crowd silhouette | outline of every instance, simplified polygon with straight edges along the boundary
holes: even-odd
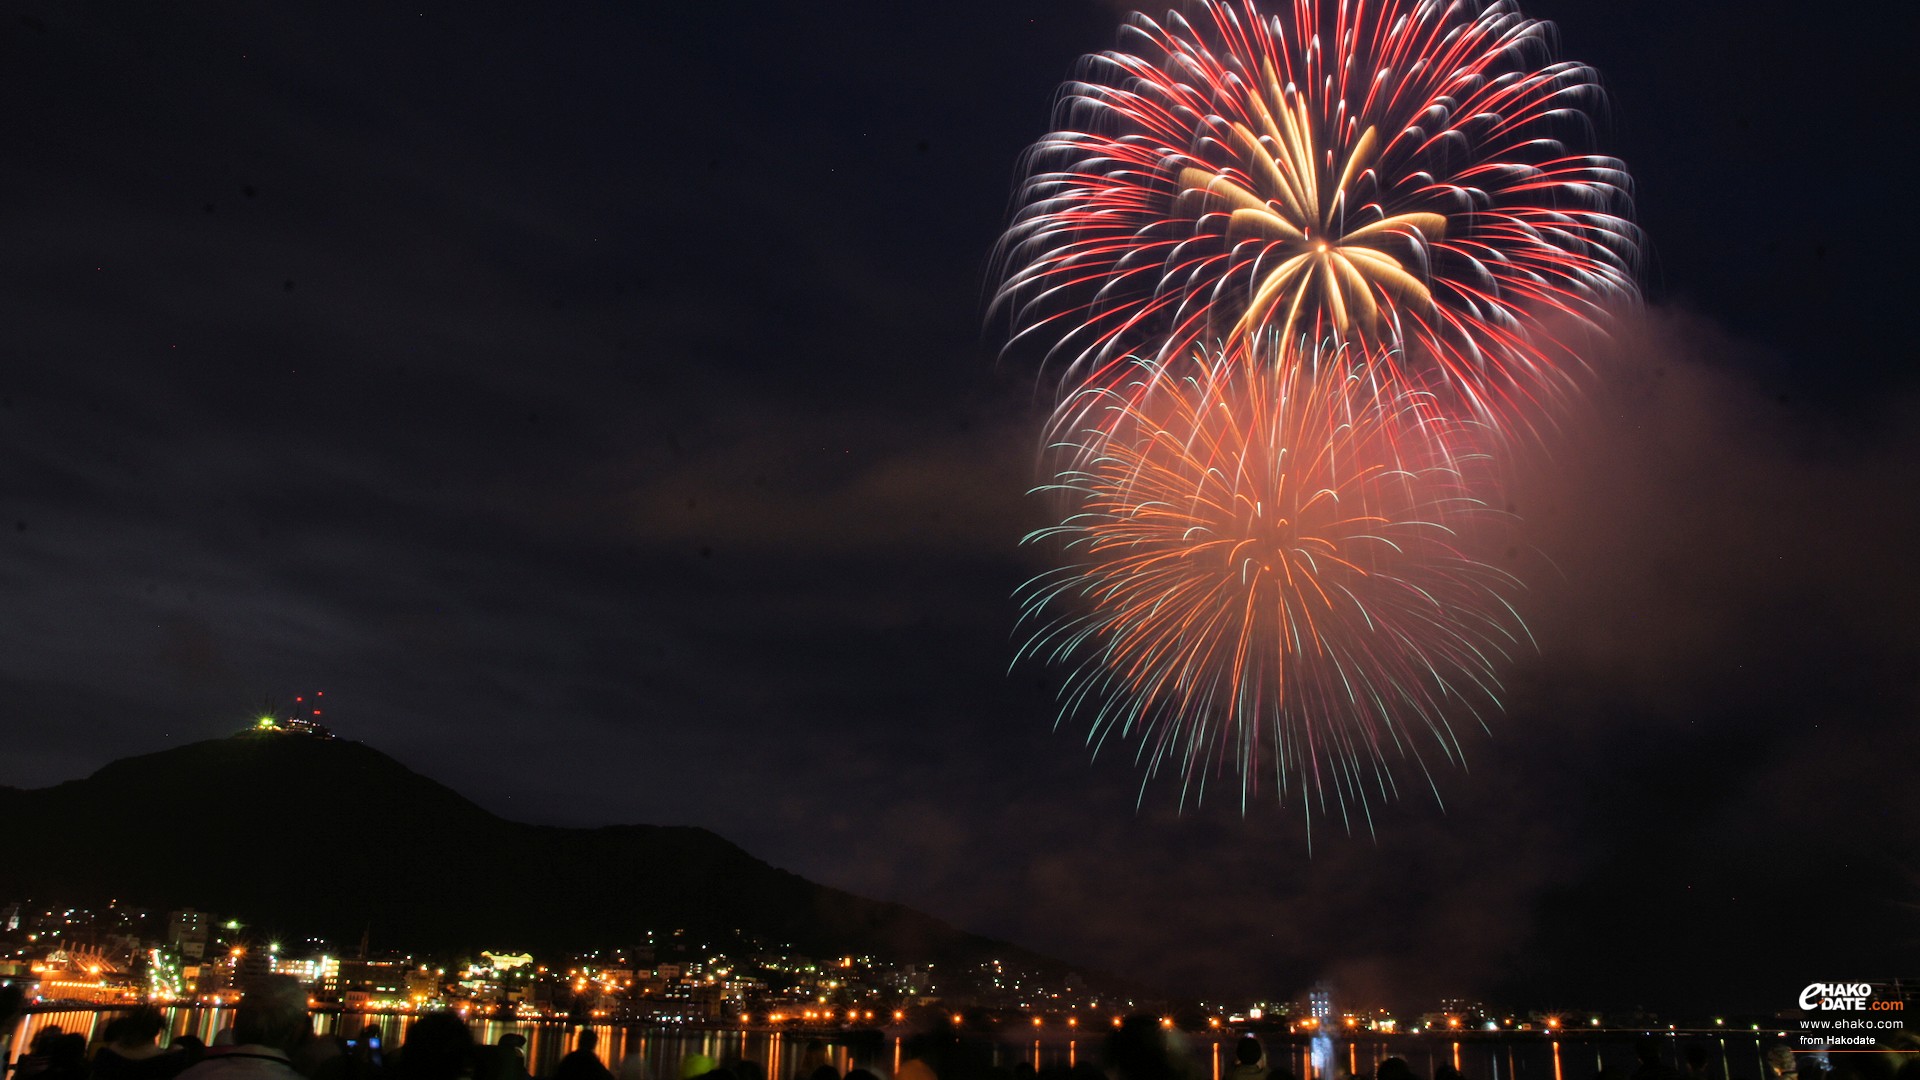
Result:
[[[527,1060],[527,1037],[510,1032],[491,1045],[476,1042],[470,1025],[450,1012],[427,1013],[411,1022],[400,1047],[383,1047],[380,1028],[370,1023],[352,1034],[315,1035],[305,990],[291,978],[276,975],[255,985],[210,1047],[191,1035],[176,1035],[162,1045],[168,1029],[164,1015],[149,1006],[122,1011],[100,1027],[97,1040],[50,1025],[39,1028],[26,1048],[9,1045],[23,1003],[17,986],[0,987],[0,1080],[536,1080]],[[840,1072],[825,1041],[809,1040],[789,1073],[770,1078],[764,1064],[744,1058],[721,1062],[703,1053],[689,1053],[661,1076],[636,1052],[609,1064],[594,1028],[581,1028],[545,1080],[1300,1080],[1284,1063],[1270,1060],[1259,1037],[1244,1035],[1233,1046],[1230,1064],[1206,1065],[1180,1035],[1149,1015],[1126,1018],[1103,1042],[1096,1062],[1083,1057],[1074,1064],[1001,1064],[993,1042],[945,1022],[905,1039],[891,1077],[859,1066]],[[1651,1038],[1637,1042],[1634,1070],[1600,1073],[1591,1080],[1920,1080],[1920,1045],[1856,1056],[1820,1076],[1813,1075],[1818,1064],[1779,1045],[1766,1054],[1764,1076],[1721,1076],[1704,1045],[1683,1045],[1681,1062],[1668,1063],[1672,1042]],[[1307,1080],[1427,1080],[1397,1055],[1356,1076],[1341,1068]],[[1431,1080],[1467,1080],[1458,1069],[1444,1062],[1435,1066]]]

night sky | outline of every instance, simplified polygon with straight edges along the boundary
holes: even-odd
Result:
[[[1018,153],[1047,129],[1054,89],[1082,53],[1111,45],[1123,8],[1097,2],[831,5],[13,5],[0,23],[0,341],[0,783],[42,787],[127,755],[231,733],[265,702],[324,688],[332,725],[514,819],[561,824],[703,824],[777,865],[1072,960],[1190,990],[1290,994],[1328,977],[1348,996],[1417,1007],[1444,993],[1572,1007],[1781,1010],[1806,983],[1920,971],[1920,684],[1920,521],[1910,193],[1911,61],[1892,8],[1539,0],[1525,10],[1559,23],[1563,55],[1598,65],[1613,96],[1599,142],[1635,171],[1649,305],[1595,363],[1600,382],[1515,490],[1536,653],[1508,670],[1509,711],[1463,733],[1470,768],[1437,773],[1444,809],[1417,787],[1353,835],[1267,804],[1179,806],[1177,784],[1140,785],[1125,751],[1090,762],[1080,729],[1053,730],[1055,674],[1010,662],[1017,584],[1047,563],[1017,543],[1046,510],[1028,496],[1048,387],[985,320],[992,245],[1008,216]]]

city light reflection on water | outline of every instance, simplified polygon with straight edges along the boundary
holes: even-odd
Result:
[[[1315,1058],[1344,1075],[1367,1077],[1389,1056],[1404,1057],[1417,1076],[1432,1077],[1436,1068],[1450,1063],[1470,1080],[1568,1080],[1580,1077],[1586,1061],[1592,1061],[1592,1075],[1630,1076],[1637,1067],[1631,1032],[1590,1038],[1524,1033],[1470,1040],[1414,1036],[1342,1039],[1330,1056],[1324,1048],[1317,1054],[1307,1038],[1261,1033],[1269,1067],[1288,1066],[1300,1080],[1331,1080]],[[696,1052],[723,1064],[744,1059],[763,1063],[769,1080],[802,1080],[814,1065],[807,1050],[816,1038],[822,1043],[827,1063],[842,1073],[859,1066],[886,1077],[900,1070],[904,1040],[895,1033],[854,1038],[786,1032],[629,1027],[597,1023],[598,1055],[616,1075],[674,1079],[683,1058]],[[1662,1038],[1667,1064],[1684,1073],[1684,1047],[1708,1048],[1708,1080],[1755,1080],[1766,1075],[1761,1037],[1683,1033]],[[524,1035],[530,1072],[550,1076],[562,1056],[574,1047],[578,1028],[559,1022],[525,1022],[478,1019],[469,1022],[477,1043],[493,1044],[509,1032]],[[993,1053],[994,1064],[1073,1065],[1086,1058],[1098,1061],[1100,1041],[1025,1039],[1002,1041]],[[79,1009],[30,1013],[16,1025],[11,1054],[23,1055],[37,1033],[50,1025],[98,1044],[112,1011]],[[356,1039],[371,1025],[389,1050],[403,1044],[412,1014],[346,1014],[324,1012],[313,1015],[315,1032]],[[192,1034],[211,1046],[219,1030],[232,1024],[232,1008],[179,1007],[164,1010],[171,1037]],[[1232,1062],[1237,1036],[1195,1038],[1188,1043],[1203,1076],[1221,1080],[1224,1062]],[[1736,1062],[1752,1063],[1745,1072]]]

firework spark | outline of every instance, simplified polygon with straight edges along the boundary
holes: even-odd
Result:
[[[1454,394],[1479,416],[1505,421],[1565,389],[1559,351],[1541,330],[1543,321],[1598,325],[1609,306],[1634,299],[1638,233],[1628,220],[1628,177],[1619,162],[1568,148],[1587,134],[1586,113],[1600,98],[1589,67],[1550,59],[1551,26],[1522,16],[1511,5],[1429,0],[1295,0],[1284,17],[1263,17],[1252,5],[1202,0],[1198,19],[1132,17],[1119,48],[1085,59],[1080,78],[1062,89],[1055,130],[1030,151],[1021,205],[998,254],[1006,275],[996,305],[1010,314],[1020,338],[1041,339],[1081,386],[1136,382],[1128,357],[1145,354],[1169,371],[1200,346],[1235,349],[1274,336],[1288,349],[1348,341],[1370,356],[1391,345],[1403,384]]]
[[[1091,717],[1089,741],[1097,746],[1116,735],[1136,742],[1147,780],[1169,765],[1186,777],[1182,793],[1202,797],[1209,776],[1237,773],[1242,806],[1270,774],[1284,803],[1296,786],[1308,813],[1363,814],[1371,828],[1371,801],[1397,794],[1392,762],[1460,758],[1448,714],[1476,716],[1497,704],[1497,669],[1527,637],[1508,599],[1518,583],[1468,554],[1468,535],[1491,516],[1475,493],[1469,427],[1443,419],[1430,394],[1400,388],[1384,353],[1355,359],[1332,345],[1295,362],[1272,365],[1233,353],[1191,358],[1175,376],[1144,360],[1127,380],[1085,390],[1074,407],[1090,424],[1063,452],[1068,465],[1050,489],[1067,501],[1064,521],[1029,538],[1061,546],[1069,563],[1028,583],[1021,596],[1027,639],[1019,655],[1066,666],[1061,717]]]

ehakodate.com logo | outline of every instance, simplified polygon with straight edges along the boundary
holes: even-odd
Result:
[[[1810,984],[1801,991],[1797,1002],[1802,1010],[1837,1011],[1900,1011],[1904,1009],[1904,1000],[1897,998],[1886,1000],[1877,998],[1872,985],[1864,982],[1852,983],[1832,983],[1816,982]]]

